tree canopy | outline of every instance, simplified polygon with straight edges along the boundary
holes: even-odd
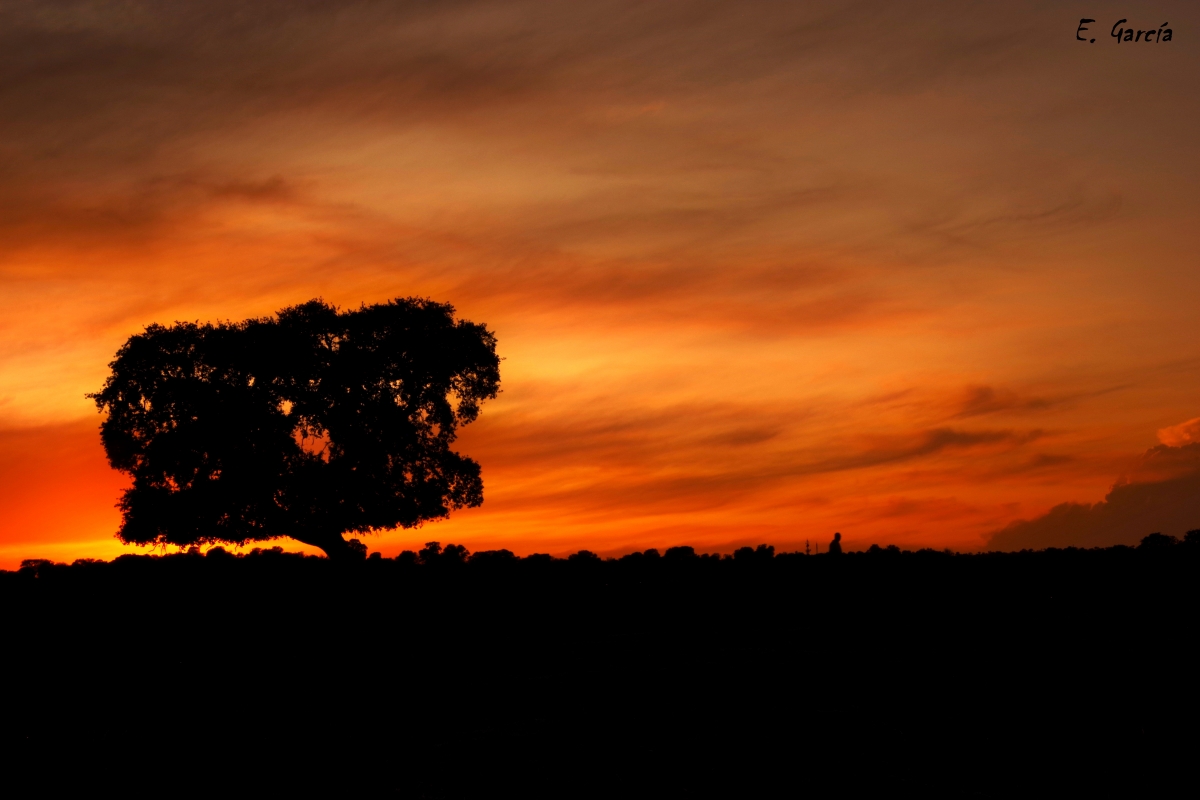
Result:
[[[220,542],[238,544],[287,536],[322,549],[331,557],[351,556],[363,546],[344,540],[343,533],[413,526],[483,502],[480,465],[451,449],[459,426],[477,419],[482,401],[497,396],[500,378],[495,336],[483,325],[455,319],[453,306],[409,297],[344,312],[318,299],[280,311],[276,316],[235,322],[155,324],[129,339],[117,353],[104,388],[89,396],[107,416],[100,431],[110,464],[134,479],[118,504],[124,517],[117,537],[128,543],[184,546]]]

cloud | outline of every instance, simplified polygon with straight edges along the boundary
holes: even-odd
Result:
[[[1105,547],[1119,544],[1134,545],[1149,533],[1158,532],[1179,536],[1189,530],[1200,528],[1200,444],[1188,444],[1180,447],[1159,446],[1147,451],[1133,472],[1132,479],[1117,483],[1103,501],[1094,504],[1062,503],[1034,520],[1014,522],[990,536],[988,544],[990,550],[1042,549],[1048,547]]]
[[[1049,396],[1027,396],[1009,388],[986,385],[968,385],[953,402],[957,409],[950,418],[966,418],[1002,412],[1041,412],[1064,406],[1074,405],[1081,401],[1129,388],[1129,384],[1120,384],[1092,390],[1060,393]]]
[[[1179,447],[1200,442],[1200,416],[1176,425],[1160,429],[1157,434],[1159,440],[1162,444],[1172,447]]]
[[[280,208],[295,212],[311,211],[315,206],[305,197],[301,184],[276,175],[255,179],[209,176],[197,171],[132,181],[100,191],[88,193],[63,192],[30,183],[0,183],[0,254],[32,245],[50,243],[57,248],[69,243],[81,247],[162,239],[190,228],[207,227],[201,221],[214,210],[234,206],[254,206]]]
[[[816,402],[807,407],[765,403],[681,403],[650,410],[623,409],[604,398],[588,403],[548,392],[535,400],[525,396],[516,406],[482,419],[463,432],[462,449],[483,464],[492,508],[589,520],[631,520],[654,514],[687,514],[709,509],[728,509],[729,515],[754,514],[786,497],[785,505],[795,508],[798,496],[830,481],[846,481],[850,475],[885,481],[897,469],[922,465],[936,469],[998,451],[1020,451],[1041,437],[1040,431],[968,430],[942,427],[891,434],[867,434],[853,431],[829,432],[822,429],[838,411]],[[910,498],[895,501],[925,508],[932,502]]]
[[[961,408],[954,416],[960,418],[969,417],[1009,410],[1039,410],[1048,408],[1053,402],[1045,398],[1034,398],[1021,397],[1013,390],[983,385],[973,385],[966,388],[961,399]]]
[[[1038,430],[1022,432],[1007,430],[966,431],[950,428],[936,428],[904,436],[893,436],[868,439],[849,452],[797,467],[799,474],[852,470],[914,460],[952,450],[964,450],[990,445],[1022,446],[1043,436]]]

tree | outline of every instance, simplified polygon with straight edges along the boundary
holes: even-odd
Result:
[[[365,554],[365,547],[342,534],[401,526],[410,527],[483,502],[483,487],[479,464],[451,449],[458,427],[477,419],[482,401],[498,395],[499,369],[495,336],[483,325],[454,319],[451,305],[411,297],[343,312],[318,300],[282,310],[276,316],[233,323],[151,325],[121,346],[103,389],[89,396],[107,417],[101,426],[102,441],[111,464],[134,479],[118,504],[124,517],[117,537],[128,543],[184,546],[219,542],[240,544],[286,536],[323,549],[332,559]]]

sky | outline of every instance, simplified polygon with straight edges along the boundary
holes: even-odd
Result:
[[[137,550],[114,539],[125,478],[108,467],[98,436],[99,415],[84,393],[100,388],[119,345],[152,322],[240,320],[318,297],[346,308],[414,295],[454,304],[461,317],[486,324],[498,335],[503,391],[460,436],[458,449],[483,465],[485,504],[414,530],[380,531],[365,543],[388,556],[430,540],[558,555],[586,548],[605,555],[684,544],[715,553],[765,541],[785,550],[826,543],[837,530],[850,550],[873,544],[962,549],[1135,542],[1146,533],[1200,529],[1200,327],[1200,160],[1196,155],[1200,69],[1195,4],[888,2],[821,3],[233,2],[0,2],[0,569],[26,558],[106,558]],[[1118,42],[1110,30],[1121,27],[1173,30],[1172,42]]]

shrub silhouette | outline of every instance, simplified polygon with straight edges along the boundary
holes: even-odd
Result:
[[[463,545],[448,544],[443,548],[439,542],[434,541],[427,543],[425,548],[419,551],[417,560],[422,564],[429,566],[460,565],[466,562],[471,554]]]
[[[1172,548],[1181,542],[1175,537],[1157,532],[1148,535],[1143,538],[1138,546],[1139,550],[1159,551]]]
[[[662,558],[667,560],[677,562],[687,561],[696,558],[696,554],[694,548],[690,546],[676,546],[667,549]]]
[[[482,402],[498,393],[499,369],[495,337],[485,326],[453,318],[453,306],[410,298],[343,312],[318,300],[282,310],[276,316],[233,323],[153,325],[128,340],[118,352],[103,389],[89,396],[107,416],[100,431],[111,466],[132,476],[133,484],[119,503],[124,517],[117,537],[128,543],[184,546],[220,542],[243,544],[287,535],[338,558],[365,558],[366,547],[342,533],[419,524],[484,500],[479,464],[451,450],[458,426],[475,420]]]

